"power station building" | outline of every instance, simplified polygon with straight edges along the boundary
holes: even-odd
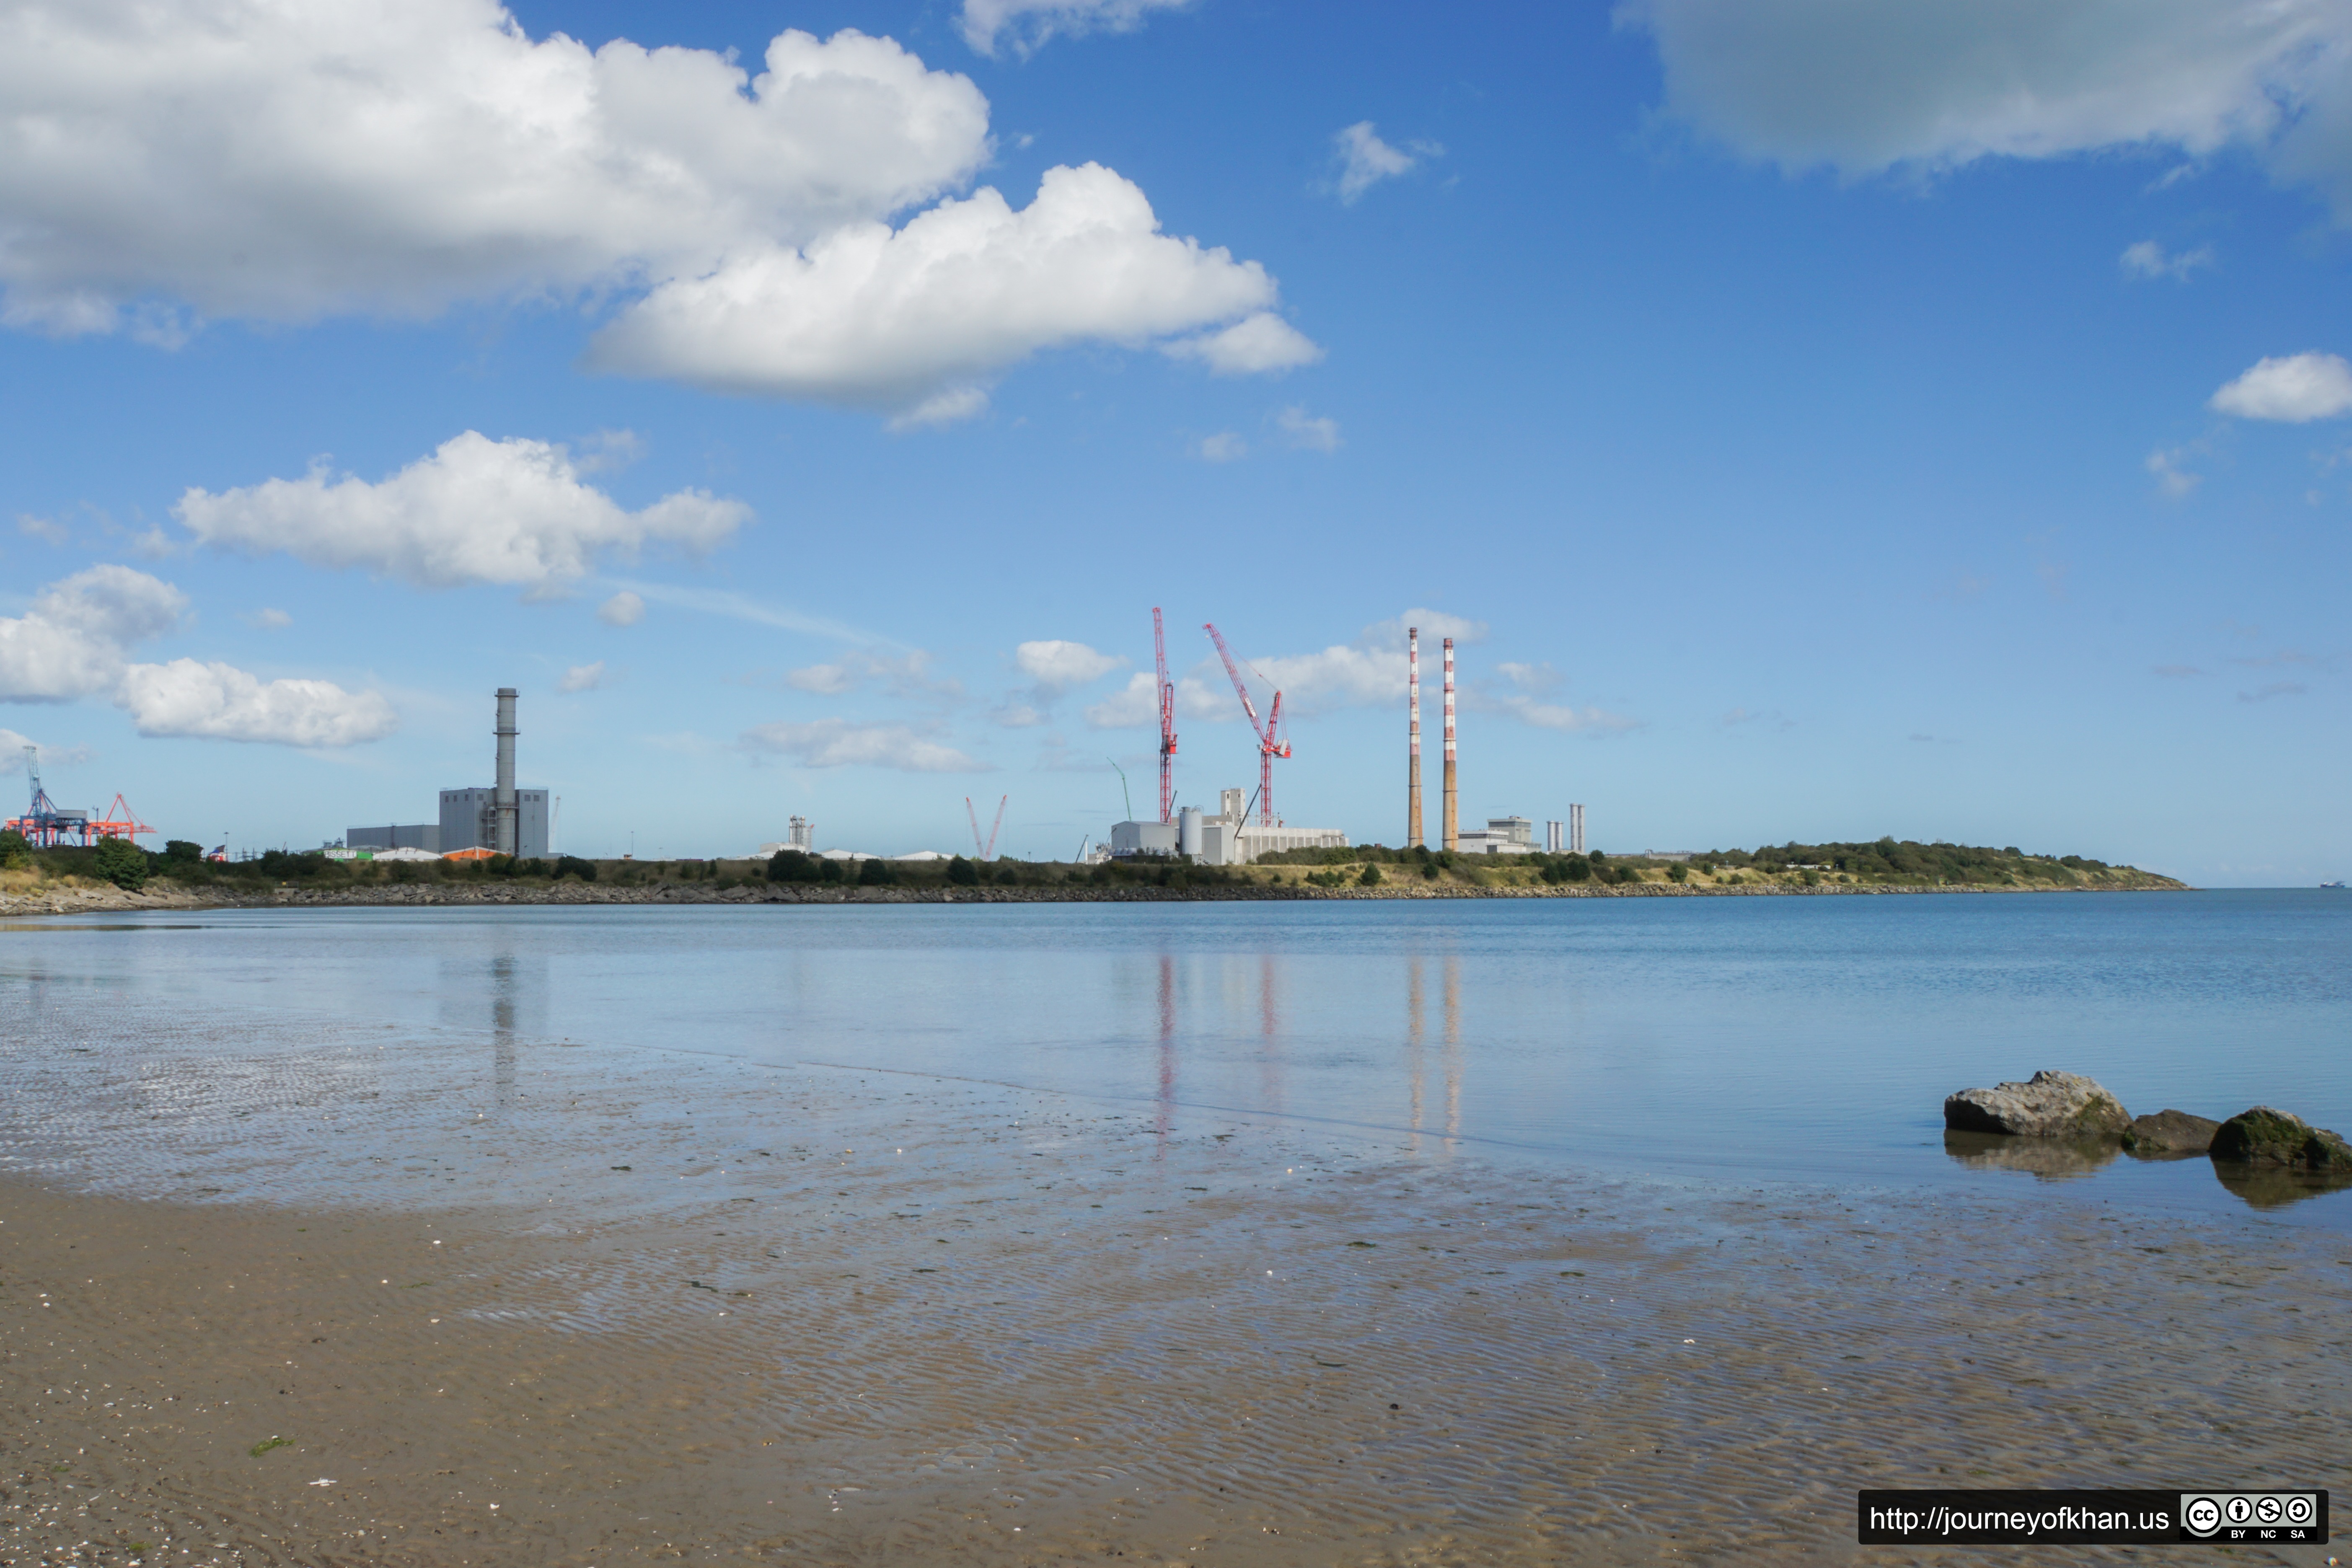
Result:
[[[441,790],[437,823],[347,828],[344,843],[349,849],[414,849],[441,856],[473,847],[521,858],[546,858],[550,855],[549,791],[518,789],[515,783],[516,706],[518,692],[512,688],[497,690],[495,781],[493,786]]]
[[[437,855],[442,852],[442,828],[437,822],[408,825],[389,825],[378,827],[352,827],[346,830],[343,845],[352,850],[388,850],[395,848],[419,849]]]
[[[1142,854],[1185,855],[1200,864],[1244,865],[1265,854],[1299,848],[1348,847],[1347,836],[1340,830],[1246,822],[1247,792],[1237,787],[1221,791],[1221,810],[1212,816],[1198,807],[1181,807],[1171,823],[1129,821],[1113,825],[1110,848],[1114,858]]]
[[[1533,822],[1522,817],[1489,818],[1486,829],[1461,832],[1456,835],[1459,852],[1468,854],[1522,854],[1534,852]]]
[[[500,851],[497,837],[497,791],[494,786],[442,790],[439,795],[438,850],[444,854],[465,848],[484,847],[525,858],[545,858],[549,852],[549,791],[519,789],[514,792],[516,813],[516,848]]]

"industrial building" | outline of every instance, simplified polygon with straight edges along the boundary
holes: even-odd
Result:
[[[410,849],[443,856],[475,847],[524,858],[545,858],[551,854],[550,795],[546,790],[519,790],[515,782],[517,689],[501,688],[498,690],[494,785],[440,791],[437,823],[347,828],[343,845],[353,850]]]
[[[1458,851],[1466,854],[1523,854],[1535,852],[1533,824],[1529,819],[1515,816],[1490,818],[1485,830],[1472,830],[1456,834]]]
[[[1285,824],[1246,821],[1247,792],[1238,787],[1221,791],[1221,811],[1212,816],[1196,807],[1181,808],[1171,822],[1123,821],[1113,826],[1110,843],[1112,856],[1183,855],[1200,863],[1219,866],[1246,864],[1262,855],[1297,848],[1348,847],[1347,835],[1339,829],[1296,827]]]
[[[495,786],[441,790],[438,851],[445,854],[466,848],[482,847],[523,858],[544,858],[549,852],[549,793],[544,790],[512,790],[516,820],[512,847],[502,847],[498,838],[498,790]]]
[[[342,846],[352,850],[388,850],[395,848],[421,849],[438,856],[442,851],[442,829],[439,822],[410,825],[389,825],[380,827],[353,827],[347,829]]]
[[[767,859],[784,850],[796,850],[805,854],[814,854],[814,827],[811,819],[795,815],[788,819],[788,837],[785,841],[762,843],[757,850],[757,858]]]

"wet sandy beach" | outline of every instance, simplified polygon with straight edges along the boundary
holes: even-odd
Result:
[[[1853,1545],[1853,1492],[1864,1485],[2340,1484],[2352,1391],[2352,1247],[2331,1231],[2210,1212],[2159,1217],[2005,1188],[1979,1195],[1688,1186],[1490,1169],[1443,1139],[1328,1140],[1269,1122],[1115,1110],[976,1083],[310,1021],[259,1053],[248,1020],[234,1041],[132,996],[60,1009],[10,1003],[0,1170],[0,1562],[575,1564],[667,1561],[1335,1563],[1904,1560]]]

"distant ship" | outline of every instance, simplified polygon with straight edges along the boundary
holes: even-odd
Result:
[[[2319,887],[2324,889],[2332,889],[2342,890],[2347,885],[2342,880],[2322,882]]]

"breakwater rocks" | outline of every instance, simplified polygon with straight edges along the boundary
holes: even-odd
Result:
[[[2270,1107],[2255,1107],[2221,1122],[2174,1109],[2131,1119],[2117,1098],[2090,1077],[2044,1069],[2029,1080],[1959,1091],[1945,1100],[1946,1152],[1962,1163],[1981,1168],[2025,1171],[2047,1178],[2088,1174],[2127,1152],[2143,1162],[2209,1155],[2220,1184],[2253,1206],[2268,1208],[2352,1185],[2352,1146],[2340,1135]]]
[[[21,892],[0,889],[0,918],[44,914],[76,914],[162,910],[190,910],[243,902],[242,899],[223,897],[209,889],[200,891],[170,887],[152,887],[137,892],[105,885],[89,886],[68,883],[47,883]]]

